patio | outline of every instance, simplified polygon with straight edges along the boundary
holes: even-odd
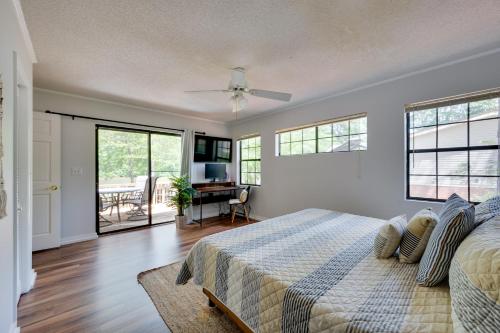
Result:
[[[100,231],[103,233],[119,230],[126,229],[133,227],[143,226],[148,224],[148,219],[145,215],[143,220],[128,220],[127,217],[129,216],[130,208],[127,204],[120,207],[121,222],[118,219],[118,215],[115,209],[112,214],[106,213],[102,216],[110,221],[99,221]],[[165,204],[160,203],[152,206],[152,224],[155,224],[174,221],[176,212],[174,208],[169,207]]]
[[[99,228],[101,233],[126,229],[135,227],[148,225],[148,205],[146,201],[143,205],[132,205],[128,199],[136,193],[142,193],[142,190],[133,184],[121,184],[119,185],[107,184],[99,189],[99,195],[103,206],[100,207],[99,218]],[[170,222],[175,220],[176,210],[168,205],[169,201],[169,195],[170,185],[168,179],[164,178],[160,178],[157,182],[153,195],[152,208],[151,214],[152,218],[152,224]]]

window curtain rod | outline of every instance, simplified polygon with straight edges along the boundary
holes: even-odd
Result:
[[[91,120],[100,121],[110,122],[115,123],[135,126],[139,126],[153,128],[173,131],[184,132],[184,130],[180,129],[165,127],[150,125],[134,123],[100,118],[71,114],[49,111],[51,110],[46,110],[45,113],[50,114],[60,115],[63,116],[70,117],[74,120],[76,118]],[[205,135],[205,132],[200,132],[196,131],[195,133],[198,134]]]

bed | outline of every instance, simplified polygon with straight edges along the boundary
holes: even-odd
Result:
[[[177,279],[177,284],[185,284],[191,279],[197,284],[202,286],[204,291],[243,331],[264,332],[452,332],[452,325],[449,287],[445,284],[432,288],[418,287],[415,280],[419,265],[399,263],[396,258],[378,260],[372,255],[373,240],[378,229],[385,221],[373,218],[320,209],[307,209],[301,211],[206,237],[197,242],[190,251],[183,264]]]

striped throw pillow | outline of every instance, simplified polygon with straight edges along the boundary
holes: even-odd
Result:
[[[440,214],[438,222],[432,233],[419,265],[419,270],[417,276],[417,283],[426,287],[434,286],[441,282],[448,274],[451,261],[456,250],[462,241],[474,228],[474,215],[475,211],[474,207],[454,193],[446,202],[443,209]]]
[[[479,204],[475,207],[475,222],[476,226],[481,224],[500,215],[500,196],[496,196],[489,199]]]
[[[374,241],[374,253],[377,258],[381,259],[385,259],[391,257],[396,251],[399,246],[402,237],[405,230],[406,224],[406,216],[402,215],[393,218],[386,224],[381,227]]]
[[[430,209],[423,209],[414,215],[408,224],[403,236],[400,247],[399,261],[403,263],[415,263],[419,261],[425,250],[430,237],[438,221],[438,216]]]
[[[440,216],[439,217],[453,209],[462,207],[466,207],[470,206],[470,203],[464,199],[459,196],[458,194],[454,193],[446,200],[440,212]]]

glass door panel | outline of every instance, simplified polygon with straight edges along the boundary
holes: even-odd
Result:
[[[152,223],[153,224],[175,221],[176,209],[170,206],[170,198],[173,194],[170,185],[170,178],[174,176],[180,176],[181,164],[181,136],[169,134],[151,133],[151,174],[153,181],[156,179],[156,186],[153,192],[153,197],[151,209]]]
[[[149,225],[149,207],[148,203],[150,182],[148,177],[149,170],[148,132],[102,127],[98,127],[97,132],[97,207],[98,229],[100,233],[104,233],[141,226]]]

